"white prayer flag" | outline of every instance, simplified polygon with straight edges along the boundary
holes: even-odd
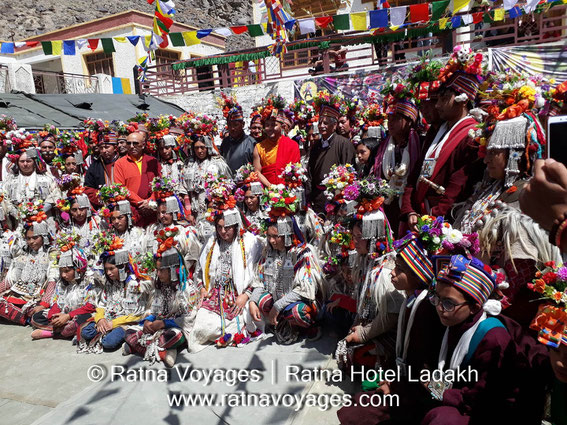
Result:
[[[308,18],[306,19],[302,19],[298,21],[301,35],[302,34],[314,33],[316,32],[315,25],[315,20],[312,18]]]
[[[407,6],[402,6],[398,7],[390,8],[390,18],[391,26],[398,27],[404,24],[406,19],[407,13]]]

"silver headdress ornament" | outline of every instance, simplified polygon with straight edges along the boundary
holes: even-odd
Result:
[[[173,197],[175,196],[172,196],[165,198],[166,212],[166,213],[170,213],[174,214],[174,220],[178,217],[175,215],[180,213],[180,211],[179,204],[177,198]]]
[[[175,136],[168,134],[163,136],[164,146],[165,147],[176,147],[177,145],[176,139]]]
[[[75,199],[79,206],[79,208],[87,208],[87,216],[91,218],[91,205],[88,196],[85,194],[80,194],[75,197]]]
[[[261,183],[259,182],[251,182],[250,185],[250,190],[254,196],[255,195],[257,196],[263,194],[263,187]]]
[[[307,203],[305,190],[303,187],[299,187],[295,189],[294,189],[297,199],[299,203],[298,208],[299,210],[303,210],[306,206]]]
[[[283,217],[278,217],[277,222],[278,236],[284,236],[285,242],[285,246],[287,247],[292,245],[292,240],[291,236],[293,235],[293,222],[291,217],[287,216]]]
[[[372,138],[378,139],[381,139],[382,136],[380,127],[374,126],[372,126],[368,128],[366,135],[367,136],[363,138],[365,139]]]
[[[384,225],[385,221],[385,217],[382,211],[378,210],[377,211],[373,211],[364,215],[362,221],[362,239],[383,239],[385,236],[385,230]]]
[[[179,277],[176,269],[180,264],[180,258],[179,253],[176,248],[171,248],[163,252],[160,258],[161,262],[161,268],[169,268],[170,272],[171,280],[174,281],[178,281]]]
[[[59,259],[58,263],[58,267],[60,268],[65,267],[74,267],[73,256],[73,254],[72,250],[67,250],[69,251],[62,252]]]
[[[35,222],[32,224],[32,228],[35,235],[44,237],[44,245],[49,244],[48,238],[45,237],[49,235],[49,226],[47,222],[48,221],[43,221],[39,222]]]
[[[131,219],[132,212],[130,202],[126,200],[122,200],[117,202],[117,210],[122,214],[127,216],[128,226],[129,229],[132,225],[132,217]]]
[[[129,253],[127,249],[118,249],[120,250],[116,250],[114,255],[115,261],[115,265],[117,266],[124,265],[129,263]],[[119,272],[120,280],[123,281],[127,278],[128,274],[125,268],[119,268]]]
[[[26,149],[25,153],[26,153],[29,158],[32,159],[38,158],[38,153],[37,148],[33,147]]]
[[[83,165],[84,163],[84,159],[82,151],[79,150],[74,153],[74,157],[76,161],[77,165]]]
[[[340,205],[340,209],[345,211],[345,215],[347,216],[351,216],[355,214],[358,205],[357,201],[353,200],[349,200],[344,202],[344,203]]]
[[[213,139],[209,136],[203,136],[204,141],[209,155],[210,156],[214,155],[216,152],[214,148],[214,143]]]
[[[498,121],[490,138],[487,145],[487,150],[500,149],[509,149],[507,165],[505,169],[505,176],[504,187],[511,187],[517,179],[520,172],[518,164],[526,147],[527,139],[527,132],[528,120],[525,116],[521,116],[508,120]]]
[[[241,226],[242,224],[240,212],[235,208],[227,210],[223,211],[224,225],[225,227],[229,227],[235,225],[237,225]]]

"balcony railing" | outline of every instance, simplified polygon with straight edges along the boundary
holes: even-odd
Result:
[[[94,77],[77,74],[36,70],[32,70],[36,92],[38,94],[82,94],[99,93],[99,88],[98,79]]]
[[[235,87],[259,83],[279,81],[283,78],[303,78],[309,75],[318,75],[349,70],[378,68],[413,61],[430,50],[433,57],[441,57],[450,53],[455,45],[462,42],[470,43],[471,48],[483,50],[490,47],[514,46],[558,41],[564,38],[567,30],[567,5],[558,5],[545,14],[525,15],[517,18],[490,24],[471,25],[460,30],[440,32],[434,35],[421,30],[420,36],[387,43],[373,43],[363,42],[369,38],[369,33],[355,32],[307,40],[315,47],[291,49],[281,58],[272,56],[240,62],[221,63],[231,56],[262,53],[266,48],[259,48],[206,57],[214,64],[203,65],[203,57],[177,62],[173,64],[162,64],[148,68],[145,82],[139,83],[141,93],[157,96],[182,94],[192,92]],[[318,44],[324,42],[330,42],[331,46],[343,44],[346,49],[346,59],[340,68],[335,69],[332,49],[321,49]],[[288,45],[294,47],[303,42],[293,42]]]

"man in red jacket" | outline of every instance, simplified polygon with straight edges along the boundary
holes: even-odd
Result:
[[[455,203],[464,199],[472,191],[472,187],[482,176],[483,167],[479,164],[478,148],[469,136],[469,131],[475,128],[478,123],[469,113],[474,103],[479,86],[479,81],[476,75],[456,71],[440,89],[436,107],[443,122],[423,158],[423,163],[419,177],[413,186],[408,181],[402,202],[401,213],[408,215],[408,225],[411,230],[416,225],[418,216],[424,214],[449,217],[450,210]]]
[[[152,192],[151,187],[151,183],[154,178],[160,176],[161,168],[157,159],[151,156],[144,154],[145,140],[145,134],[137,131],[129,134],[127,138],[128,150],[128,155],[117,160],[114,167],[114,179],[116,183],[120,183],[130,190],[130,196],[129,200],[133,208],[135,220],[137,225],[142,227],[155,222],[157,216],[155,211],[150,207],[150,203]]]

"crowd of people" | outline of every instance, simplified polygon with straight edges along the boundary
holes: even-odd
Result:
[[[395,74],[378,95],[363,102],[327,91],[318,92],[312,104],[271,95],[253,109],[246,134],[244,112],[234,96],[222,93],[217,103],[227,126],[219,132],[216,118],[191,111],[178,117],[137,115],[127,122],[88,119],[81,131],[60,130],[49,124],[40,132],[27,132],[9,117],[0,119],[1,154],[0,319],[31,328],[31,339],[55,338],[71,340],[80,354],[117,350],[172,367],[180,351],[198,352],[210,345],[238,347],[273,333],[278,344],[317,340],[324,332],[338,339],[335,357],[340,368],[399,368],[400,380],[362,381],[364,390],[380,394],[397,394],[402,402],[396,407],[343,407],[338,413],[341,423],[492,424],[504,421],[531,425],[551,416],[556,424],[567,423],[565,384],[567,380],[567,267],[562,266],[562,253],[567,249],[567,168],[546,157],[546,138],[542,121],[563,111],[567,85],[523,74],[487,72],[484,56],[459,45],[446,63],[425,59],[411,69],[406,80]],[[449,379],[452,373],[468,367],[476,371],[475,378],[464,382]],[[410,378],[425,370],[442,372],[434,379],[419,383]]]

